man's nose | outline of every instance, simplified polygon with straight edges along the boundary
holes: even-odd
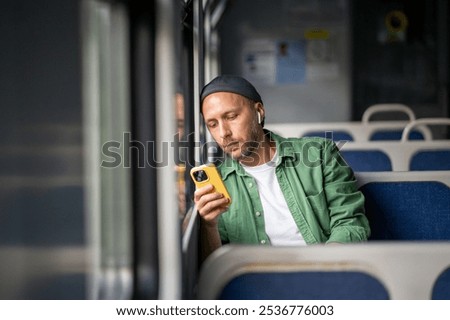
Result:
[[[229,136],[231,133],[229,126],[224,122],[221,122],[219,125],[220,133],[219,131],[220,135],[221,138],[225,138]]]

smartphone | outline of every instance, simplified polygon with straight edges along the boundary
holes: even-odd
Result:
[[[217,192],[222,194],[229,199],[229,203],[231,203],[231,198],[221,178],[220,174],[219,174],[215,165],[211,163],[211,164],[202,165],[198,167],[191,168],[190,174],[197,188],[202,187],[208,184],[212,184],[214,186],[214,190],[211,192]]]

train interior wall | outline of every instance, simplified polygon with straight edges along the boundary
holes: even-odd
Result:
[[[296,122],[346,121],[351,119],[350,100],[351,80],[349,52],[350,42],[350,18],[348,1],[271,1],[265,0],[261,1],[231,1],[219,26],[221,73],[241,74],[253,82],[260,92],[267,110],[267,122],[273,123]],[[286,68],[284,72],[275,72],[279,66]],[[285,46],[285,52],[281,52]]]
[[[318,1],[299,1],[283,0],[275,3],[269,0],[231,1],[219,26],[220,65],[222,73],[237,73],[252,79],[262,94],[268,114],[267,121],[272,123],[293,122],[311,122],[360,121],[363,112],[371,105],[382,103],[403,103],[411,107],[418,117],[445,117],[449,115],[448,98],[448,56],[448,5],[446,1],[435,0],[431,1],[352,1],[348,0]],[[288,57],[283,56],[283,45]],[[394,119],[401,116],[394,114]]]

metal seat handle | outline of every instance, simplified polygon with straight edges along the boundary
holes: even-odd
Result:
[[[362,117],[362,122],[364,123],[368,123],[370,118],[376,113],[389,112],[402,112],[406,114],[409,118],[410,122],[416,119],[415,115],[411,108],[403,104],[391,103],[393,104],[379,104],[373,105],[367,108]]]
[[[415,127],[427,125],[449,125],[450,127],[450,118],[421,118],[423,119],[418,119],[411,122],[407,124],[402,133],[401,142],[409,141],[408,140],[408,138],[410,133]]]

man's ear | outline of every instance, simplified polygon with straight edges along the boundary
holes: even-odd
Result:
[[[257,114],[258,118],[258,122],[260,125],[263,121],[265,116],[265,111],[262,104],[259,102],[258,101],[255,105],[255,107]]]

